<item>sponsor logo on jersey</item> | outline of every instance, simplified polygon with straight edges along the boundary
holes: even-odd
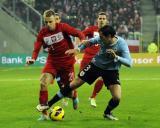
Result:
[[[63,32],[59,32],[59,33],[54,34],[47,37],[44,37],[44,40],[45,44],[50,45],[55,44],[53,43],[57,43],[63,40],[64,38],[63,34],[61,33]]]

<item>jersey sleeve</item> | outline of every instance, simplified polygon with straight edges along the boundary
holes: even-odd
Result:
[[[91,45],[98,44],[100,41],[100,39],[98,35],[97,37],[89,39],[87,43],[88,44],[83,44],[83,43],[77,47],[81,50],[79,51],[81,51],[88,47],[93,46]]]
[[[89,39],[90,45],[98,44],[100,42],[100,38],[101,37],[97,36],[96,37]]]
[[[39,32],[39,33],[36,40],[34,44],[34,49],[32,53],[32,59],[36,60],[40,51],[40,50],[42,46],[43,39],[42,34],[42,32]]]
[[[82,31],[82,32],[86,38],[91,32],[91,29],[89,28],[87,28]]]
[[[120,46],[121,56],[118,56],[117,60],[119,61],[124,65],[128,67],[131,67],[132,65],[132,59],[131,58],[129,49],[127,44],[126,41],[122,41],[124,42],[120,44]]]
[[[64,23],[62,24],[63,26],[62,27],[63,31],[69,35],[71,35],[75,37],[79,37],[80,40],[84,40],[85,38],[84,34],[79,30],[78,30],[75,28],[70,26],[70,25]]]

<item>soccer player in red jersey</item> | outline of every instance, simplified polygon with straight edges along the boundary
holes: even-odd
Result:
[[[98,30],[100,28],[108,24],[109,24],[109,20],[108,16],[105,12],[102,12],[98,13],[97,21],[97,25],[95,26],[91,26],[82,31],[86,38],[87,37],[89,39],[94,37],[98,35],[99,35]],[[90,47],[89,47],[84,50],[84,54],[80,65],[80,70],[84,69],[89,63],[92,59],[97,53],[99,50],[99,45],[94,45]],[[91,106],[96,107],[97,105],[96,106],[96,101],[95,99],[97,94],[99,93],[103,86],[103,81],[100,77],[95,83],[94,88],[92,94],[89,99],[90,99],[90,102]]]
[[[59,14],[57,13],[55,13],[55,17],[56,23],[60,23],[61,22],[61,18]],[[63,106],[67,106],[68,104],[68,102],[69,98],[63,98],[62,100],[62,104]],[[48,47],[45,43],[43,46],[43,51],[46,53],[48,53]],[[60,76],[56,76],[56,79],[59,86],[61,86],[61,81],[59,77]],[[53,81],[52,79],[51,84],[54,84],[54,80]],[[75,98],[77,94],[75,90],[74,96],[75,94]],[[73,48],[72,44],[71,47],[72,48]]]
[[[61,21],[60,15],[57,13],[55,13],[55,17],[56,23],[60,23]],[[43,44],[43,51],[48,53],[48,48],[47,44]],[[53,80],[51,83],[53,84]]]
[[[74,47],[71,41],[70,36],[71,34],[73,37],[77,37],[81,40],[85,39],[84,38],[84,35],[78,30],[65,23],[56,23],[55,14],[56,13],[52,10],[46,10],[43,15],[46,26],[43,27],[38,34],[36,42],[34,44],[34,49],[32,55],[32,59],[27,60],[27,65],[33,64],[36,60],[38,56],[39,52],[41,48],[44,44],[47,45],[48,49],[48,55],[46,63],[42,71],[42,74],[40,80],[40,84],[39,103],[40,103],[37,107],[44,105],[46,105],[48,101],[48,84],[50,84],[56,76],[58,76],[60,80],[60,84],[61,84],[60,88],[62,88],[73,80],[74,76],[74,66],[75,60],[74,56],[69,56],[64,53],[69,49]],[[73,91],[71,95],[68,97],[71,97],[73,101],[73,109],[77,109],[78,102],[78,98],[76,94],[76,91]],[[41,116],[38,120],[44,120],[48,118],[47,112],[43,111]]]

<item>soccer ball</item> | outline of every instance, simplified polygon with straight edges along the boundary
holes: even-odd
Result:
[[[64,112],[63,108],[59,106],[55,106],[51,111],[49,115],[50,119],[54,121],[59,121],[63,120],[64,116]]]

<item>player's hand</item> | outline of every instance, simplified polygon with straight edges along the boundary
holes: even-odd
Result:
[[[79,53],[78,49],[70,49],[66,51],[65,54],[70,56],[74,56]]]
[[[107,48],[106,53],[107,58],[113,59],[117,57],[117,56],[114,50],[112,49],[108,49]]]
[[[28,59],[26,62],[27,66],[28,65],[34,64],[35,60],[33,59]]]

